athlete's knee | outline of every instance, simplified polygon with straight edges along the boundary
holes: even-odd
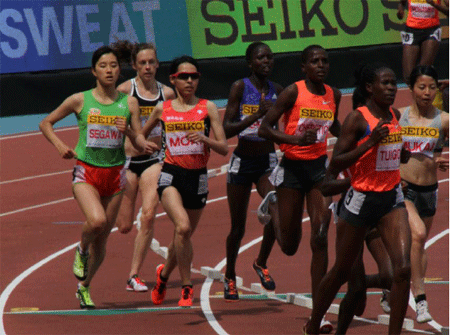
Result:
[[[381,273],[381,271],[379,275],[380,277],[380,285],[382,288],[386,288],[389,289],[392,285],[393,279],[393,275],[391,272]]]
[[[318,232],[312,232],[311,235],[310,243],[311,249],[313,252],[319,251],[323,251],[327,250],[328,246],[328,237],[326,229]]]
[[[178,224],[176,228],[176,234],[183,238],[184,239],[189,239],[192,233],[192,229],[189,224]]]
[[[91,218],[87,223],[89,227],[91,233],[95,234],[93,235],[98,235],[102,233],[107,225],[107,221],[105,217],[94,217],[96,218]]]
[[[133,224],[132,222],[116,221],[116,225],[120,233],[125,234],[129,233],[132,229]]]
[[[287,256],[291,256],[295,255],[298,249],[299,245],[299,240],[298,242],[294,240],[284,240],[279,242],[280,247],[283,253],[287,255]]]
[[[153,224],[155,215],[155,211],[153,210],[143,210],[141,215],[140,218],[140,229],[146,230],[147,231],[151,231],[153,228]]]
[[[394,270],[393,281],[398,282],[396,283],[408,281],[409,283],[411,276],[411,268],[410,263],[405,261],[398,265],[394,267]]]
[[[241,225],[233,224],[232,225],[229,236],[230,236],[230,238],[236,241],[241,241],[243,238],[245,234],[245,225]]]
[[[413,231],[411,235],[412,241],[414,243],[420,244],[421,245],[425,245],[427,237],[426,231],[424,230],[420,231]]]

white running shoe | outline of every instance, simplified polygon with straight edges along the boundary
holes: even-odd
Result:
[[[148,287],[146,286],[144,281],[142,281],[137,275],[133,275],[127,282],[126,290],[130,291],[140,292],[144,292],[148,291]]]
[[[380,299],[380,305],[383,310],[386,314],[390,314],[391,310],[389,302],[389,298],[390,292],[391,291],[383,289],[382,292],[382,296]]]
[[[266,194],[266,195],[259,206],[258,205],[257,214],[258,220],[259,220],[261,224],[265,225],[269,223],[271,219],[271,215],[269,213],[269,205],[270,203],[274,203],[277,201],[276,192],[277,191],[271,191]]]
[[[324,334],[329,334],[333,331],[333,327],[331,323],[323,318],[321,321],[319,332],[319,333]]]
[[[426,300],[419,301],[421,302],[416,303],[416,311],[417,315],[416,319],[418,323],[424,323],[432,321],[433,319],[430,314],[428,310],[428,305]]]

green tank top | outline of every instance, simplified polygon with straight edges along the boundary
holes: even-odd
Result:
[[[125,136],[116,129],[115,122],[116,117],[121,117],[126,118],[128,124],[130,124],[131,116],[127,101],[127,95],[120,92],[115,102],[108,105],[100,104],[94,97],[92,91],[94,90],[84,91],[84,103],[81,112],[77,115],[77,119],[79,130],[79,138],[78,143],[75,149],[79,160],[91,165],[102,167],[110,167],[124,164],[126,158],[124,148],[124,144]]]

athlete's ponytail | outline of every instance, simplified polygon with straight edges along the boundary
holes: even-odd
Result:
[[[156,48],[154,44],[150,43],[133,43],[127,40],[119,40],[111,45],[111,48],[117,52],[119,58],[119,62],[124,63],[131,64],[135,64],[137,59],[137,55],[140,51],[149,49],[154,51],[156,57]]]

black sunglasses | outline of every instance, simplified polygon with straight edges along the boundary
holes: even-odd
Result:
[[[190,77],[192,80],[196,80],[200,78],[200,73],[198,72],[177,72],[177,73],[170,75],[174,78],[176,78],[182,80],[188,80]]]

